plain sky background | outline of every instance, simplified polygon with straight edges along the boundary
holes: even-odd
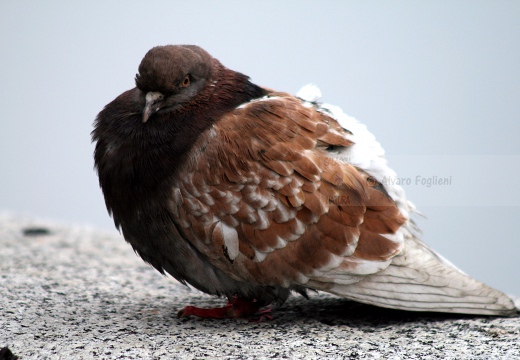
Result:
[[[363,121],[381,142],[408,195],[428,219],[417,218],[426,242],[469,274],[505,292],[520,295],[520,1],[100,1],[5,1],[0,1],[0,208],[20,215],[112,229],[93,167],[90,133],[97,113],[120,93],[134,86],[134,77],[140,60],[152,46],[168,44],[199,44],[229,67],[249,75],[256,84],[294,93],[308,82],[320,86],[324,102],[339,105],[349,114]],[[450,184],[427,186],[425,179],[450,179]]]

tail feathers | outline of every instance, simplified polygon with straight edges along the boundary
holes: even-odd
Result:
[[[508,316],[516,314],[517,310],[512,300],[504,294],[466,275],[439,256],[417,239],[413,237],[405,240],[405,244],[403,253],[395,257],[390,265],[385,269],[375,274],[366,276],[359,282],[349,285],[335,284],[326,291],[357,301],[383,307],[412,311],[423,311]]]

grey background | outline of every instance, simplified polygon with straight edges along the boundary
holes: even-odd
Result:
[[[520,217],[520,152],[518,142],[520,131],[520,1],[439,1],[435,2],[343,1],[273,1],[251,2],[240,1],[142,2],[0,1],[0,209],[31,216],[112,229],[93,168],[90,134],[93,120],[104,105],[131,86],[139,63],[148,48],[162,44],[190,43],[200,45],[231,68],[247,74],[258,84],[293,93],[310,81],[321,87],[324,102],[336,104],[368,125],[386,150],[388,159],[405,185],[409,197],[429,219],[417,219],[424,232],[423,240],[471,275],[506,292],[519,295]],[[451,184],[430,186],[417,182],[417,178],[451,178]]]

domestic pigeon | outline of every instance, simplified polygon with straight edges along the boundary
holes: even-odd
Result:
[[[491,315],[512,315],[516,310],[510,298],[465,274],[419,240],[417,230],[411,217],[416,211],[400,186],[389,180],[397,176],[387,163],[383,149],[366,127],[337,107],[320,102],[321,94],[315,85],[306,86],[295,96],[256,85],[245,75],[227,68],[200,47],[192,45],[168,45],[151,48],[140,62],[134,88],[121,94],[101,111],[95,120],[92,138],[95,143],[95,164],[108,211],[126,240],[141,257],[161,273],[167,274],[208,294],[228,297],[227,306],[205,310],[190,305],[179,312],[179,317],[192,315],[215,318],[250,316],[269,306],[281,305],[293,291],[305,296],[308,290],[323,291],[363,303],[394,309]]]

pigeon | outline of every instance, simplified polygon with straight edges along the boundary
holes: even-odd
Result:
[[[216,318],[244,317],[268,313],[272,306],[281,306],[292,292],[307,296],[307,291],[321,291],[366,304],[399,310],[505,316],[516,314],[515,305],[508,296],[468,276],[422,242],[412,216],[418,213],[400,185],[388,180],[397,176],[389,166],[382,147],[364,125],[335,106],[322,103],[320,90],[314,85],[305,86],[296,96],[253,84],[249,77],[226,67],[200,47],[193,45],[167,45],[154,47],[146,53],[139,66],[134,88],[124,92],[103,108],[95,120],[91,138],[95,144],[94,161],[107,208],[117,227],[139,256],[157,270],[205,293],[228,298],[226,306],[210,309],[186,306],[177,315]]]

